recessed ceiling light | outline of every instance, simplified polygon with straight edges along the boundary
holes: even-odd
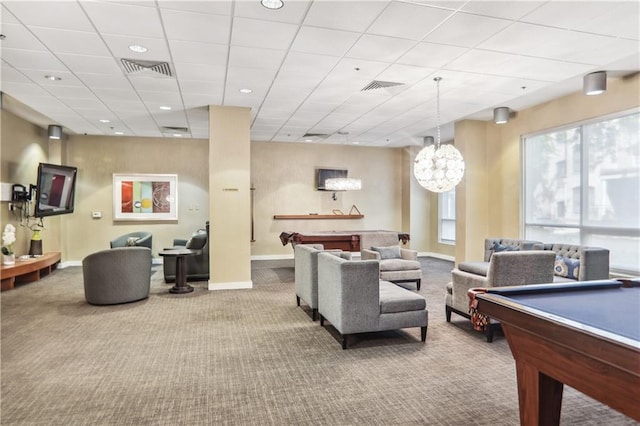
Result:
[[[284,5],[283,1],[279,0],[261,0],[261,4],[266,8],[274,10],[276,9],[280,9]]]
[[[100,119],[99,121],[102,123],[108,123],[111,121],[107,119]]]
[[[313,142],[313,140],[311,139],[305,139],[305,142]]]
[[[148,50],[146,47],[139,45],[134,44],[129,46],[129,49],[134,52],[140,53],[144,53],[148,51]]]
[[[56,76],[52,75],[45,75],[45,78],[52,81],[57,81],[61,80],[61,77]]]
[[[239,90],[240,92],[244,94],[248,94],[252,93],[252,89],[247,88],[243,88]]]
[[[176,134],[178,133],[172,135],[175,137],[182,137],[182,135],[180,134]]]
[[[163,110],[167,111],[173,109],[169,106],[162,106],[158,107],[162,110]]]
[[[113,133],[116,135],[123,135],[124,133],[120,131],[117,131]]]

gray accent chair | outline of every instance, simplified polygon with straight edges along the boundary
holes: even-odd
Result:
[[[210,276],[209,273],[209,224],[207,221],[206,228],[197,230],[193,233],[189,239],[174,239],[172,249],[184,249],[201,250],[201,253],[193,256],[186,256],[185,263],[187,281],[208,281]],[[176,257],[163,257],[163,267],[164,279],[166,283],[175,283],[176,277]]]
[[[596,247],[590,247],[559,243],[552,243],[544,244],[540,243],[535,245],[535,249],[552,251],[558,256],[571,259],[575,261],[579,262],[578,275],[576,279],[566,277],[561,271],[566,270],[556,260],[556,266],[554,269],[554,282],[564,282],[587,281],[609,279],[610,266],[609,259],[609,250],[604,248]]]
[[[389,281],[396,283],[405,282],[415,282],[417,290],[420,290],[421,284],[422,272],[420,263],[417,259],[417,251],[399,247],[398,232],[378,231],[361,235],[361,260],[375,260],[379,261],[380,267],[380,277],[382,280]]]
[[[152,250],[152,234],[149,232],[133,232],[118,237],[110,241],[110,248],[127,247],[146,247]]]
[[[82,262],[85,298],[88,303],[95,305],[106,305],[126,303],[145,299],[149,296],[152,260],[151,251],[148,247],[130,247],[124,248],[120,247],[93,253],[84,258]]]
[[[318,309],[321,327],[327,319],[341,335],[343,349],[347,349],[347,336],[351,334],[389,330],[420,326],[422,343],[426,340],[428,317],[425,298],[415,293],[386,281],[380,280],[379,262],[375,260],[354,261],[345,259],[330,253],[318,253]]]
[[[505,251],[493,253],[490,258],[486,275],[480,274],[478,270],[465,270],[465,264],[461,263],[452,272],[452,282],[447,284],[445,299],[445,310],[447,323],[451,321],[451,313],[453,312],[470,319],[468,291],[473,288],[484,288],[533,284],[552,283],[555,253],[543,250],[526,250],[524,251]],[[494,319],[486,328],[486,337],[488,342],[492,342],[494,330],[499,324]]]
[[[542,243],[538,241],[491,237],[484,240],[484,248],[483,261],[479,262],[462,262],[458,267],[459,269],[475,273],[486,277],[489,266],[489,261],[494,251],[494,245],[496,244],[509,251],[519,251],[532,250],[536,247],[541,250],[540,246]]]
[[[296,244],[294,248],[294,272],[295,280],[296,302],[299,307],[302,299],[312,310],[312,320],[316,322],[318,315],[318,254],[324,251],[324,246],[321,244]],[[326,252],[338,253],[346,259],[351,259],[351,253],[333,249]]]

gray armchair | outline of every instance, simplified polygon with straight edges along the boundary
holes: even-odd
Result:
[[[200,254],[192,256],[187,256],[185,260],[186,276],[187,281],[208,281],[210,276],[209,273],[209,223],[207,222],[205,229],[200,229],[194,232],[189,239],[174,239],[172,248],[186,248],[196,250],[201,250]],[[163,265],[164,279],[166,283],[174,283],[176,278],[176,257],[163,257]]]
[[[493,253],[489,261],[486,276],[473,269],[473,264],[469,265],[462,263],[452,271],[452,282],[447,285],[445,300],[445,310],[447,323],[451,321],[451,313],[453,312],[470,319],[469,308],[469,300],[468,291],[473,288],[483,288],[548,283],[553,283],[553,272],[555,256],[553,252],[541,250],[527,250],[525,251],[505,251]],[[488,342],[492,342],[494,327],[490,323],[486,328]]]
[[[428,322],[428,314],[424,297],[386,281],[380,280],[379,263],[374,260],[354,261],[345,259],[330,253],[318,253],[318,309],[321,327],[327,319],[342,336],[342,348],[347,349],[347,335],[352,334],[415,327],[421,327],[421,340],[425,342]]]
[[[110,248],[125,247],[146,247],[152,250],[152,234],[149,232],[133,232],[118,237],[110,241]]]
[[[422,272],[420,263],[417,259],[417,251],[399,247],[398,232],[380,231],[369,233],[361,236],[361,260],[378,260],[380,267],[380,277],[382,280],[389,281],[396,283],[403,282],[416,282],[416,288],[420,291]]]
[[[145,247],[130,247],[128,248],[117,248],[96,252],[85,257],[82,262],[85,298],[88,303],[96,305],[105,305],[125,303],[141,300],[149,297],[152,258],[150,249]]]
[[[294,263],[295,285],[297,306],[300,306],[300,300],[304,301],[312,310],[312,320],[316,322],[318,311],[318,254],[322,252],[325,247],[321,244],[296,244],[294,248]],[[351,253],[338,250],[329,250],[327,251],[335,252],[348,259],[351,259]]]

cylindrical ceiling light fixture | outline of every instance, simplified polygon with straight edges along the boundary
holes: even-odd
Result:
[[[598,95],[604,93],[606,90],[607,75],[605,71],[599,71],[588,74],[583,77],[583,93],[586,95]]]
[[[435,140],[433,136],[425,136],[423,139],[424,143],[423,146],[428,146],[433,145],[435,144]]]
[[[49,139],[54,139],[58,140],[61,139],[62,135],[62,127],[58,125],[49,125],[48,128],[48,135]]]
[[[509,120],[510,113],[510,109],[507,107],[499,107],[494,109],[493,113],[493,117],[494,123],[499,124],[506,124]]]

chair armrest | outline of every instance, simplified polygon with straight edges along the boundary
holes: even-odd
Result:
[[[381,260],[381,257],[379,252],[368,249],[361,249],[361,260]]]
[[[418,252],[417,251],[408,249],[400,248],[400,254],[402,259],[409,260],[417,260],[417,256]]]
[[[587,281],[605,279],[609,279],[609,250],[602,248],[589,248],[585,247],[580,250],[580,266],[578,280],[581,281]]]

